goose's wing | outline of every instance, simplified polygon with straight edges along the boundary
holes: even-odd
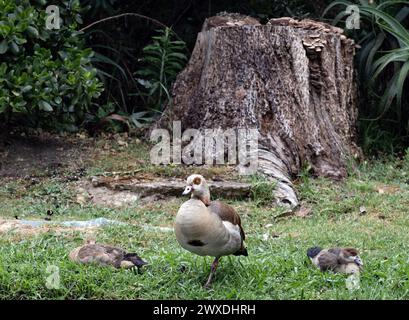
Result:
[[[120,264],[126,254],[126,251],[120,248],[115,247],[107,245],[103,245],[105,253],[105,254],[114,266],[118,268],[120,267]]]
[[[241,237],[244,242],[245,239],[245,234],[243,229],[241,225],[241,221],[240,217],[234,209],[230,206],[220,201],[212,201],[209,206],[209,210],[220,217],[222,221],[227,221],[235,225],[239,226],[240,230]]]
[[[359,253],[357,249],[349,247],[345,248],[334,248],[327,250],[330,252],[336,255],[337,255],[339,265],[340,264],[349,264],[350,262],[350,260],[348,260],[344,257],[358,256]]]
[[[110,255],[114,257],[123,256],[126,254],[126,251],[120,248],[107,245],[102,245],[102,248],[103,246],[105,252]]]
[[[334,270],[338,265],[338,255],[333,253],[328,250],[321,253],[319,255],[317,259],[318,261],[318,265],[321,271],[330,270]]]
[[[92,245],[86,245],[81,248],[78,253],[78,256],[81,262],[86,263],[94,263],[107,265],[106,264],[117,266],[120,262],[125,254],[125,251],[119,248],[114,247],[106,245],[90,244]]]
[[[334,254],[334,255],[339,256],[342,250],[341,248],[335,247],[337,248],[332,248],[328,249],[328,252]]]

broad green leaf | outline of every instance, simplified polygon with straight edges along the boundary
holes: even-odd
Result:
[[[361,12],[365,12],[374,15],[378,19],[382,19],[383,23],[378,22],[381,28],[386,30],[393,35],[398,39],[404,42],[409,45],[409,31],[405,29],[401,23],[391,16],[385,12],[376,9],[371,7],[365,7],[361,8]]]
[[[371,72],[372,66],[374,62],[373,61],[376,54],[381,47],[384,42],[385,38],[385,36],[383,33],[379,33],[377,36],[372,48],[371,49],[367,57],[367,60],[366,60],[364,72],[366,77],[369,77]]]
[[[28,85],[24,86],[21,90],[23,93],[25,93],[32,90],[32,86],[31,85]]]
[[[167,56],[172,57],[178,58],[182,60],[186,60],[187,59],[186,55],[185,55],[181,53],[180,53],[175,52],[171,53]]]
[[[8,48],[8,44],[5,38],[4,40],[0,42],[0,54],[3,54],[7,52]]]
[[[389,63],[398,61],[403,62],[409,60],[409,51],[407,50],[395,50],[391,52],[386,54],[380,58],[374,63],[373,72],[373,79],[376,79],[382,71],[386,68]]]
[[[28,34],[33,37],[37,38],[39,37],[39,33],[37,29],[35,27],[29,26],[28,25],[27,30]]]
[[[400,71],[398,76],[396,85],[397,89],[397,102],[399,107],[401,106],[402,100],[403,87],[406,80],[407,80],[409,71],[409,61],[407,61],[402,67]]]
[[[17,44],[13,41],[10,44],[10,49],[13,53],[14,54],[18,54],[20,50]]]
[[[52,112],[53,110],[52,106],[47,102],[43,100],[42,99],[39,103],[39,106],[41,110],[49,112]]]

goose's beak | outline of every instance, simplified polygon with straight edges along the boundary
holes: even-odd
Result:
[[[136,261],[136,265],[139,267],[146,265],[150,264],[149,263],[145,261],[140,258],[139,257]]]
[[[182,195],[186,195],[190,193],[192,191],[192,187],[190,186],[186,186],[184,191],[183,191]]]

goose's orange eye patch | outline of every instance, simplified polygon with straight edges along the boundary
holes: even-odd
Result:
[[[193,184],[200,185],[201,182],[201,178],[199,177],[197,177],[193,179]]]

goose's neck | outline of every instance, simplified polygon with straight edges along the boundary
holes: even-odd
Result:
[[[191,197],[192,199],[196,199],[200,200],[207,206],[209,206],[211,201],[210,198],[210,192],[208,187],[206,186],[205,190],[199,194],[197,194],[193,193]]]

